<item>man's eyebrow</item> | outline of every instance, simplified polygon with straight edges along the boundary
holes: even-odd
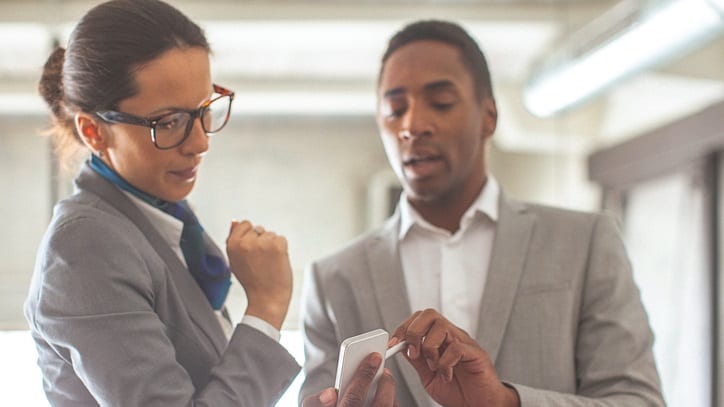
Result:
[[[423,88],[426,91],[433,91],[449,89],[455,89],[455,84],[451,81],[446,79],[442,79],[425,84]],[[402,87],[397,87],[384,92],[383,98],[388,98],[400,95],[406,93],[406,88]]]
[[[441,80],[440,80],[429,83],[424,86],[424,90],[427,91],[432,91],[448,89],[454,89],[455,87],[454,83],[452,81],[445,79]]]

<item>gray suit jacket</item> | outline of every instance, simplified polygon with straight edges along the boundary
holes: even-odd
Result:
[[[53,406],[269,406],[277,400],[298,372],[299,366],[280,344],[262,333],[246,325],[237,325],[229,342],[204,294],[181,261],[141,212],[121,191],[85,166],[76,182],[78,192],[57,205],[51,223],[40,247],[25,311],[37,347],[45,392]]]
[[[652,351],[652,336],[621,238],[611,219],[601,215],[581,213],[509,201],[501,193],[499,217],[490,265],[481,306],[477,341],[489,353],[501,379],[513,385],[519,392],[523,406],[664,406]],[[345,338],[381,327],[392,333],[411,313],[398,250],[399,215],[396,214],[381,228],[357,240],[335,254],[310,266],[306,276],[304,298],[305,378],[300,398],[334,384],[339,345]],[[426,406],[428,399],[416,373],[403,356],[399,355],[387,363],[397,381],[397,398],[401,406]]]

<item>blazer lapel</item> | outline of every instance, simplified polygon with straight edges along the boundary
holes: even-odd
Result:
[[[522,204],[507,201],[501,192],[499,207],[499,215],[488,274],[481,304],[480,315],[477,336],[478,343],[488,352],[493,363],[496,361],[516,295],[518,285],[525,266],[530,239],[534,225],[534,216],[526,212]]]
[[[137,226],[157,253],[164,261],[168,267],[173,278],[186,301],[186,308],[191,318],[209,340],[219,355],[223,353],[226,346],[226,338],[218,322],[208,301],[196,282],[178,257],[164,239],[132,201],[116,187],[93,171],[88,165],[84,165],[79,176],[76,180],[76,184],[79,189],[88,191],[100,197],[127,217]]]
[[[402,270],[402,266],[398,248],[397,234],[399,229],[399,211],[388,221],[378,235],[369,241],[367,245],[367,262],[372,280],[377,306],[381,315],[384,328],[392,335],[397,327],[412,314],[409,303],[409,299]],[[398,358],[392,358],[385,363],[393,372],[398,371],[406,382],[417,405],[423,406],[428,404],[428,398],[417,373],[411,365],[405,361],[399,363]]]
[[[398,218],[392,218],[380,233],[367,243],[367,261],[369,265],[374,291],[385,329],[392,335],[395,328],[411,314],[406,286],[403,277],[401,261],[398,250],[396,235],[399,222]]]

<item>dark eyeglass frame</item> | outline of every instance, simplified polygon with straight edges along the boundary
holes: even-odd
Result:
[[[208,107],[214,102],[224,97],[229,97],[229,106],[223,124],[213,132],[206,129],[203,120],[200,121],[202,128],[207,136],[214,135],[224,128],[228,122],[230,117],[231,107],[235,93],[230,90],[213,83],[213,91],[219,95],[204,102],[199,108],[192,110],[175,110],[153,118],[145,118],[121,112],[109,110],[96,112],[96,115],[105,122],[112,124],[125,124],[141,126],[150,128],[152,142],[156,148],[163,150],[171,149],[177,147],[182,144],[188,139],[196,119],[201,117]],[[178,113],[187,113],[191,116],[185,128],[184,136],[175,144],[171,146],[160,147],[157,142],[156,133],[156,127],[166,116]]]

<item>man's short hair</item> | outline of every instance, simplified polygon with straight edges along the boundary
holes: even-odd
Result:
[[[462,61],[469,70],[473,78],[476,95],[481,100],[485,97],[493,97],[492,86],[487,61],[482,51],[474,39],[459,25],[451,22],[436,20],[423,20],[406,25],[389,40],[386,50],[383,55],[379,75],[380,79],[385,65],[390,56],[398,49],[412,42],[428,40],[437,41],[452,45],[460,50]]]

